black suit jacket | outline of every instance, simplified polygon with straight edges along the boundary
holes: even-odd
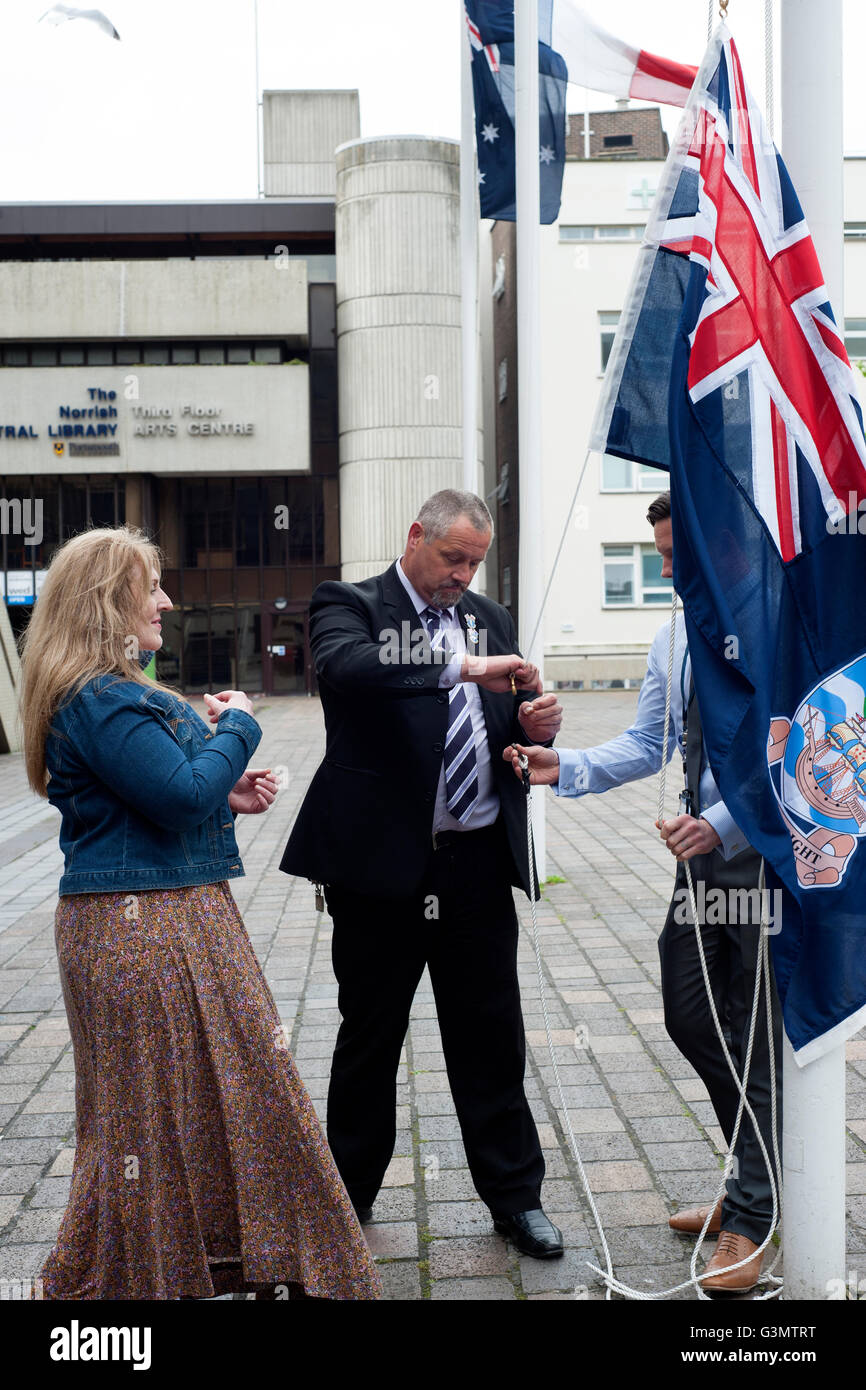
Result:
[[[356,584],[328,581],[317,587],[310,609],[310,636],[326,727],[326,751],[296,820],[279,867],[285,872],[369,895],[399,898],[419,888],[431,847],[432,822],[448,721],[448,693],[438,687],[443,666],[432,659],[427,631],[398,575],[394,564],[384,573]],[[526,794],[501,752],[512,741],[529,742],[517,720],[518,705],[533,695],[493,694],[480,687],[493,775],[513,861],[511,883],[532,893],[526,842]],[[475,615],[478,632],[485,630],[488,656],[518,651],[514,623],[505,608],[474,592],[467,593],[456,608],[465,631],[467,613]]]

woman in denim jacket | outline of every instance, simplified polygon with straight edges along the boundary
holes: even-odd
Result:
[[[75,1056],[77,1145],[69,1201],[55,1246],[42,1272],[44,1296],[51,1299],[201,1299],[232,1291],[256,1291],[258,1297],[378,1298],[378,1277],[313,1108],[286,1047],[285,1033],[227,881],[244,873],[233,829],[236,814],[267,811],[277,790],[269,770],[245,770],[262,734],[243,692],[206,696],[212,730],[181,696],[144,675],[142,665],[162,644],[160,616],[172,603],[159,586],[159,553],[142,533],[123,528],[86,531],[62,546],[52,561],[24,640],[22,712],[29,783],[61,811],[60,844],[66,858],[55,922],[58,960]]]

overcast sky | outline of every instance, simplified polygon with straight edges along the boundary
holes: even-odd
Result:
[[[0,9],[0,201],[255,197],[256,191],[255,37],[253,0],[102,0],[102,6],[122,35],[119,44],[82,20],[55,27],[36,22],[52,0],[5,0]],[[264,88],[359,88],[363,135],[410,133],[458,136],[460,0],[259,0],[260,78]],[[583,7],[609,30],[635,46],[697,64],[706,45],[707,0],[603,0],[587,0]],[[862,93],[862,57],[866,49],[866,7],[861,0],[845,0],[845,152],[866,154],[866,113]],[[740,48],[747,79],[760,100],[764,81],[763,6],[756,0],[730,0],[729,23]],[[583,90],[572,87],[570,110],[583,109]],[[594,94],[591,110],[614,104]],[[666,109],[665,125],[672,130],[678,113]]]

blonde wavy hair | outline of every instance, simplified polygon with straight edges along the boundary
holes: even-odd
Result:
[[[52,720],[61,704],[70,699],[94,676],[107,674],[151,688],[169,689],[145,675],[139,663],[136,635],[150,590],[153,571],[161,572],[161,552],[143,531],[123,526],[88,530],[72,538],[56,551],[47,569],[41,592],[22,640],[22,686],[19,704],[27,778],[38,795],[47,796],[46,740]]]

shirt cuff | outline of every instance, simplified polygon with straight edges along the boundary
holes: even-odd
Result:
[[[557,783],[552,784],[552,789],[557,796],[578,796],[584,794],[587,789],[586,784],[585,763],[582,751],[573,749],[556,749],[559,760],[559,778]]]
[[[444,667],[440,675],[438,684],[440,688],[450,689],[460,682],[460,676],[463,660],[463,656],[459,653],[455,653]]]
[[[715,847],[726,862],[748,847],[748,842],[723,802],[719,801],[703,810],[700,817],[708,822],[719,836],[721,843]]]

